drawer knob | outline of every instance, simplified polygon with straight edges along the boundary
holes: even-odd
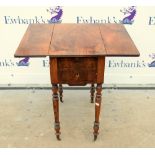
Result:
[[[76,73],[76,79],[80,78],[79,77],[79,73]]]

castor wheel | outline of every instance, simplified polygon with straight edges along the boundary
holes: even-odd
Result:
[[[60,102],[63,103],[64,102],[62,97],[60,97]]]
[[[61,141],[60,135],[56,135],[57,140],[60,141]]]
[[[97,139],[97,135],[94,135],[94,141],[98,140]]]

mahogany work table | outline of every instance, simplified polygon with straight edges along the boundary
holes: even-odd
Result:
[[[73,86],[83,86],[87,84],[91,84],[91,100],[92,104],[94,101],[95,83],[96,85],[95,112],[94,131],[94,140],[98,139],[97,138],[99,127],[99,119],[101,104],[101,98],[102,84],[104,80],[105,56],[139,56],[139,52],[133,42],[126,30],[124,26],[120,24],[33,24],[28,26],[28,28],[15,53],[15,57],[42,57],[49,56],[50,62],[50,73],[52,86],[53,96],[53,104],[55,123],[56,138],[60,141],[60,133],[59,110],[59,102],[58,91],[59,93],[61,103],[63,94],[62,84],[67,84]]]

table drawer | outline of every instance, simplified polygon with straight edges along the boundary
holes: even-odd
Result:
[[[62,83],[72,85],[86,85],[88,83],[95,83],[97,79],[97,73],[95,69],[90,69],[92,70],[86,69],[81,69],[75,70],[67,68],[65,68],[58,71],[58,78],[61,84]]]
[[[83,58],[77,57],[79,58],[59,58],[57,59],[58,71],[58,78],[59,82],[64,83],[71,85],[84,85],[88,83],[95,83],[97,80],[97,58],[95,57],[81,57]]]
[[[95,57],[89,57],[91,58],[87,57],[83,57],[79,58],[81,57],[74,58],[76,57],[72,57],[68,58],[60,58],[56,59],[58,60],[58,67],[59,69],[64,68],[68,68],[77,69],[85,67],[83,68],[89,68],[96,69],[97,67],[97,58]]]

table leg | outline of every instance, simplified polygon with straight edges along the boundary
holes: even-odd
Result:
[[[93,83],[91,86],[90,92],[91,94],[91,103],[94,103],[94,99],[95,87]]]
[[[95,115],[94,130],[94,141],[97,139],[99,127],[99,119],[101,104],[101,96],[102,88],[102,84],[97,84],[96,91],[98,92],[96,92],[95,107]]]
[[[58,85],[56,84],[52,84],[53,98],[53,106],[55,121],[55,126],[56,136],[58,140],[62,140],[60,138],[60,133],[61,135],[60,130],[59,113],[59,105],[58,90]]]
[[[63,103],[63,89],[62,84],[59,84],[59,89],[60,101],[61,102]]]

